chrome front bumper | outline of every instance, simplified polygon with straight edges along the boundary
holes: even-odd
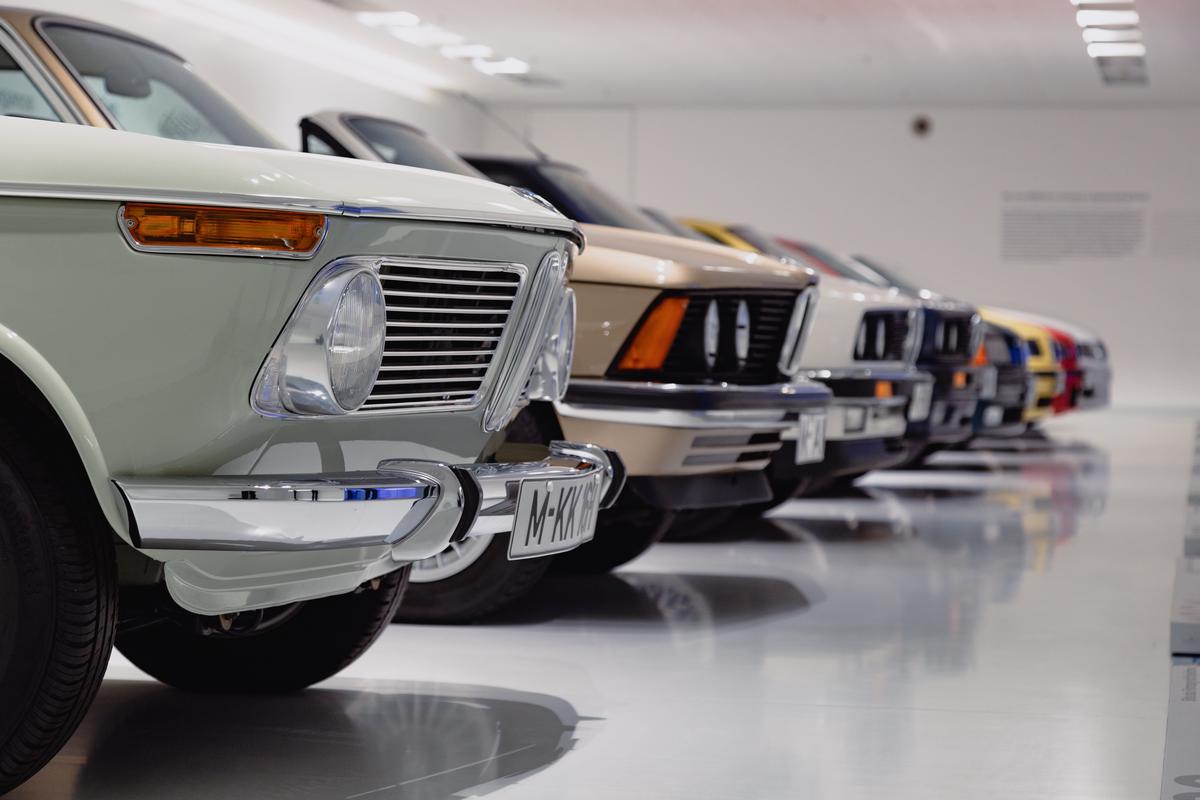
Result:
[[[220,476],[197,478],[116,477],[113,481],[128,511],[135,546],[165,564],[166,585],[180,605],[198,613],[213,614],[274,605],[352,590],[364,580],[441,552],[454,540],[511,531],[520,487],[525,480],[567,480],[601,476],[598,509],[612,504],[623,486],[624,474],[618,457],[596,446],[553,442],[548,457],[534,462],[451,466],[435,462],[385,459],[374,471],[320,476]]]

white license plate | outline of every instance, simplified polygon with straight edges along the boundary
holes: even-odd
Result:
[[[984,399],[990,399],[995,397],[998,389],[998,371],[994,368],[989,367],[982,370],[980,374],[980,397]]]
[[[825,414],[808,414],[800,417],[796,430],[795,443],[796,441],[795,464],[802,464],[818,462],[824,460],[826,419]]]
[[[518,493],[514,529],[510,537],[508,559],[514,560],[538,557],[570,550],[594,538],[598,507],[601,500],[601,474],[586,477],[551,480],[527,480],[523,482]]]
[[[920,382],[913,385],[907,416],[910,421],[920,421],[926,419],[930,414],[933,389],[933,384],[929,382]]]

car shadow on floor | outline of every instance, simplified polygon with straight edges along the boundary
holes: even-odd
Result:
[[[803,591],[790,581],[778,578],[752,575],[688,574],[620,571],[613,574],[597,576],[548,576],[530,593],[506,609],[483,620],[479,624],[514,625],[555,621],[585,622],[592,626],[610,624],[628,631],[633,626],[643,626],[648,630],[694,626],[715,627],[753,623],[777,616],[801,612],[825,598],[818,588],[808,587]]]
[[[135,800],[139,798],[208,799],[313,798],[351,800],[416,800],[479,795],[547,767],[571,749],[579,717],[568,702],[551,696],[486,687],[444,686],[448,694],[437,694],[438,684],[371,683],[371,690],[317,689],[272,697],[185,693],[152,682],[106,680],[83,725],[57,757],[32,780],[7,797],[11,800],[58,798]]]

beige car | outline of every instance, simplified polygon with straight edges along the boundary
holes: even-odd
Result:
[[[830,395],[824,386],[796,376],[815,291],[814,272],[755,254],[665,234],[648,217],[641,226],[628,223],[642,212],[589,186],[578,185],[605,214],[589,215],[610,224],[582,224],[589,245],[575,262],[571,283],[577,297],[577,338],[571,380],[564,400],[554,405],[554,415],[540,415],[526,434],[531,442],[578,435],[621,454],[629,478],[616,507],[601,514],[597,539],[553,560],[552,568],[581,572],[606,571],[633,558],[655,542],[674,518],[718,518],[710,511],[770,500],[771,491],[763,471],[787,438],[799,440],[796,461],[813,464],[823,458],[825,414]],[[341,112],[323,112],[301,121],[302,149],[311,152],[415,166],[478,177],[481,173],[418,129],[392,120]],[[466,581],[487,558],[486,553],[452,554],[414,569],[413,586],[401,614],[413,614],[423,600],[422,581],[443,584],[437,595],[443,596],[455,581]],[[522,434],[510,431],[509,442]]]

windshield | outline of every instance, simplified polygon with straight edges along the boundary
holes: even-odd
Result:
[[[879,288],[892,288],[891,282],[865,268],[851,259],[845,258],[813,244],[787,241],[784,245],[790,250],[801,255],[825,272],[849,279],[868,283]]]
[[[711,243],[711,239],[692,228],[680,222],[662,210],[652,208],[642,207],[641,211],[660,225],[666,231],[676,236]]]
[[[861,255],[855,255],[849,262],[859,268],[865,273],[873,274],[886,281],[891,285],[911,295],[921,295],[921,288],[905,280],[894,271],[884,267],[876,261]]]
[[[80,75],[85,86],[97,102],[105,108],[120,129],[173,139],[272,148],[279,146],[260,131],[224,98],[191,71],[189,66],[168,53],[146,44],[102,31],[56,23],[44,26],[44,33],[71,67]]]
[[[455,154],[421,132],[407,126],[387,120],[368,117],[346,117],[343,121],[349,128],[368,144],[381,159],[390,163],[405,166],[422,168],[466,176],[487,179],[484,175]]]
[[[809,266],[792,251],[782,245],[773,237],[755,228],[745,225],[729,226],[730,231],[763,254],[803,266]]]
[[[570,210],[570,214],[579,222],[603,225],[659,233],[672,233],[663,226],[631,204],[612,196],[593,182],[585,173],[570,167],[552,164],[541,164],[538,169],[544,180],[560,194],[560,198],[547,198],[558,207]]]

